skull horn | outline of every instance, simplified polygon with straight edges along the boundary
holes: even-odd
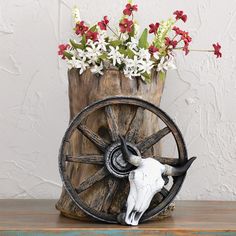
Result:
[[[123,157],[126,161],[129,161],[131,155],[132,155],[128,149],[126,143],[124,139],[120,134],[119,136],[121,144],[121,150]]]
[[[186,164],[180,167],[173,167],[169,165],[165,165],[165,168],[164,175],[175,176],[179,176],[184,175],[191,165],[196,158],[197,157],[193,157],[189,159]]]
[[[121,149],[122,155],[124,159],[125,160],[131,164],[135,166],[139,166],[141,164],[142,160],[142,158],[140,156],[134,155],[129,151],[126,143],[124,139],[120,134],[119,136],[121,144]]]

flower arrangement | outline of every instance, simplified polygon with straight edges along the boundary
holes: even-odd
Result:
[[[93,25],[86,24],[79,16],[79,10],[75,7],[72,12],[75,23],[74,32],[74,38],[70,40],[68,44],[60,44],[58,53],[67,63],[69,68],[78,68],[80,75],[88,68],[94,73],[99,75],[103,74],[104,69],[112,65],[122,71],[130,79],[137,77],[141,78],[146,82],[150,82],[151,78],[151,71],[154,70],[158,72],[161,78],[164,78],[166,71],[177,68],[175,67],[173,50],[182,50],[186,56],[190,51],[202,51],[213,52],[217,58],[222,56],[220,43],[213,44],[213,50],[193,50],[189,48],[192,39],[187,31],[184,31],[175,25],[180,21],[184,23],[187,21],[187,16],[183,11],[178,10],[173,13],[173,16],[166,21],[162,21],[150,24],[149,29],[145,28],[141,34],[139,34],[139,26],[137,22],[134,18],[134,13],[138,11],[138,6],[129,0],[125,7],[117,29],[113,29],[109,24],[109,19],[105,15],[101,21]]]

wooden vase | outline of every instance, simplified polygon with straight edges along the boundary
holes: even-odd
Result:
[[[146,84],[141,79],[137,78],[131,80],[124,76],[122,72],[116,69],[107,69],[102,76],[98,77],[93,74],[88,69],[80,76],[77,69],[68,70],[69,88],[70,121],[85,107],[98,100],[117,95],[137,97],[141,98],[159,106],[161,99],[164,86],[164,81],[159,78],[157,73],[152,72],[152,78],[151,83]],[[92,189],[89,189],[81,196],[88,205],[96,210],[113,214],[119,214],[125,204],[129,189],[129,185],[128,180],[123,180],[120,189],[116,189],[112,182],[104,181],[95,185]],[[91,217],[87,216],[71,199],[63,186],[61,195],[55,207],[65,216],[82,220],[92,220]],[[74,186],[77,186],[87,178],[97,171],[97,166],[79,163],[69,163],[68,173]],[[99,154],[99,150],[87,139],[78,132],[73,135],[71,140],[72,146],[70,147],[72,155],[85,154]],[[125,135],[133,118],[136,116],[136,110],[124,105],[121,107],[116,106],[115,110],[120,134]],[[109,139],[107,132],[107,125],[103,111],[98,111],[86,121],[86,125],[105,139]],[[142,113],[142,120],[137,141],[141,140],[142,138],[150,135],[159,129],[157,118],[150,113]],[[161,150],[160,143],[148,150],[146,154],[151,156],[160,154]],[[157,217],[162,218],[168,216],[173,209],[172,203],[167,209]],[[108,198],[110,190],[115,192],[115,196]],[[161,196],[159,200],[161,201]]]

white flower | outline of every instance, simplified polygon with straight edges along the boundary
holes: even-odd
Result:
[[[112,63],[114,67],[117,63],[120,64],[122,63],[124,56],[119,52],[119,48],[118,46],[115,48],[111,46],[109,46],[110,52],[108,54],[108,58],[112,60]]]
[[[132,69],[129,67],[125,67],[123,71],[125,76],[129,78],[130,79],[132,79]]]
[[[141,74],[139,70],[140,60],[137,56],[133,56],[135,57],[133,59],[127,58],[125,58],[125,63],[124,74],[131,79],[133,77],[140,76]]]
[[[165,68],[165,62],[164,64],[165,58],[166,57],[162,57],[160,61],[157,66],[157,69],[155,70],[159,71],[164,72]]]
[[[78,9],[75,5],[72,10],[72,17],[74,21],[74,23],[78,23],[76,22],[81,21],[79,7]]]
[[[129,37],[129,34],[127,33],[122,33],[120,38],[122,41],[126,41]],[[117,39],[117,38],[118,37],[114,38]]]
[[[153,52],[153,57],[157,60],[159,60],[160,56],[159,58],[159,54],[160,53],[156,52],[154,54]]]
[[[103,75],[103,70],[102,72],[103,68],[103,64],[101,63],[99,66],[95,64],[91,69],[91,72],[95,74],[98,74]]]
[[[76,49],[74,54],[75,56],[76,57],[82,60],[84,60],[86,57],[86,52],[85,51],[80,49]]]
[[[153,63],[152,61],[140,60],[139,61],[138,68],[141,73],[145,73],[145,72],[149,74],[151,73],[151,69],[153,68]]]
[[[176,67],[174,63],[174,57],[171,55],[165,57],[164,58],[163,56],[157,66],[157,69],[155,70],[164,72],[171,69],[176,69]]]
[[[177,69],[177,68],[174,61],[174,56],[170,55],[169,54],[169,58],[167,62],[167,68],[173,70],[173,69]]]
[[[98,40],[98,46],[104,51],[106,51],[106,46],[109,44],[105,41],[105,37],[100,35],[99,39]]]
[[[85,60],[87,59],[85,58],[81,60],[78,59],[73,56],[72,59],[67,61],[68,65],[68,66],[70,69],[73,68],[78,68],[79,70],[79,74],[82,74],[86,69],[89,65],[87,64]]]
[[[143,48],[139,48],[141,49],[135,54],[137,55],[141,58],[140,59],[150,60],[150,54],[148,50]]]
[[[138,50],[138,40],[136,38],[132,37],[131,36],[131,41],[127,43],[127,47],[128,45],[130,49],[133,50]]]
[[[91,42],[90,41],[89,46],[86,47],[86,56],[88,59],[88,63],[90,64],[94,64],[96,63],[98,59],[101,54],[101,49],[97,42],[93,43],[95,42]]]

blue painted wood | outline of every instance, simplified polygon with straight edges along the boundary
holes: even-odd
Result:
[[[107,230],[86,230],[64,231],[56,231],[52,232],[46,231],[9,231],[1,232],[0,230],[0,235],[3,236],[56,236],[54,235],[61,236],[134,236],[132,235],[138,236],[142,236],[146,235],[153,236],[181,236],[179,235],[186,236],[236,236],[236,232],[222,232],[224,231],[216,232],[206,232],[208,231],[202,232],[197,231],[195,232],[170,232],[155,230],[149,230],[151,231],[143,230],[136,230],[132,229],[126,230],[112,230],[107,229]]]

